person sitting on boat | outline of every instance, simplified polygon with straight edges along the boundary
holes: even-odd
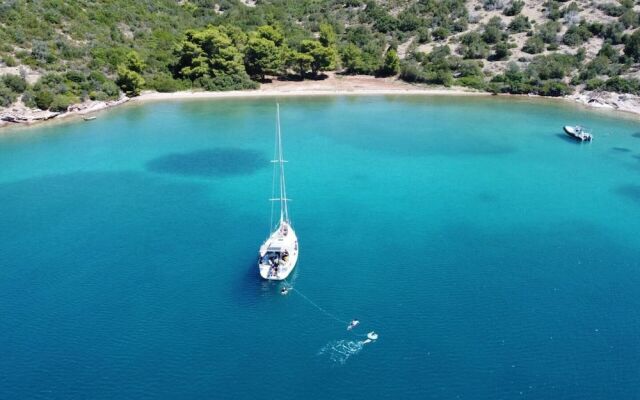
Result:
[[[356,319],[353,319],[349,324],[347,327],[347,330],[351,330],[356,327],[359,323],[360,322]]]

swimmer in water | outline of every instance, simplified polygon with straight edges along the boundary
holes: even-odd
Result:
[[[287,295],[289,291],[290,290],[286,287],[283,287],[280,291],[282,295]]]
[[[360,322],[356,319],[353,319],[349,324],[347,327],[347,330],[351,330],[356,327],[359,323]]]

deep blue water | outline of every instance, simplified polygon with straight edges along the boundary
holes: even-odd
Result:
[[[0,136],[0,399],[202,399],[632,399],[640,397],[640,122],[617,114],[602,114],[560,103],[519,99],[424,97],[329,97],[280,99],[291,213],[300,241],[301,255],[294,279],[295,289],[339,319],[360,318],[359,334],[376,329],[381,339],[362,347],[358,338],[295,292],[281,297],[277,285],[260,281],[255,263],[258,247],[268,234],[275,104],[273,100],[186,101],[124,106],[100,115],[97,120],[14,130]],[[560,128],[569,122],[590,126],[596,135],[593,144],[578,144],[564,138]]]

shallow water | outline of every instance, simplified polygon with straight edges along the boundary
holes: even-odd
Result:
[[[258,248],[269,232],[274,100],[185,101],[126,106],[100,115],[98,120],[47,126],[0,135],[0,381],[0,398],[87,399],[143,398],[290,399],[298,398],[561,399],[640,398],[640,234],[640,124],[636,121],[561,104],[518,99],[390,97],[281,98],[290,210],[302,251],[293,282],[297,291],[281,297],[277,285],[260,281],[255,263]],[[590,126],[596,137],[592,144],[570,142],[560,131],[569,122]],[[361,346],[362,335],[371,329],[380,333],[379,341]],[[361,325],[351,334],[339,320],[360,319]]]

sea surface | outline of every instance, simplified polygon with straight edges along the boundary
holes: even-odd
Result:
[[[580,108],[566,103],[524,99],[372,96],[357,97],[281,98],[280,102],[290,211],[302,250],[289,295],[279,295],[280,284],[260,281],[256,264],[258,247],[269,234],[275,114],[275,99],[202,100],[128,105],[100,114],[94,122],[75,121],[3,132],[0,136],[0,399],[640,399],[640,124],[637,119]],[[596,135],[593,143],[574,143],[561,132],[564,124],[588,125]],[[363,345],[363,333],[377,331],[379,340]],[[362,322],[353,333],[345,329],[352,317]]]

